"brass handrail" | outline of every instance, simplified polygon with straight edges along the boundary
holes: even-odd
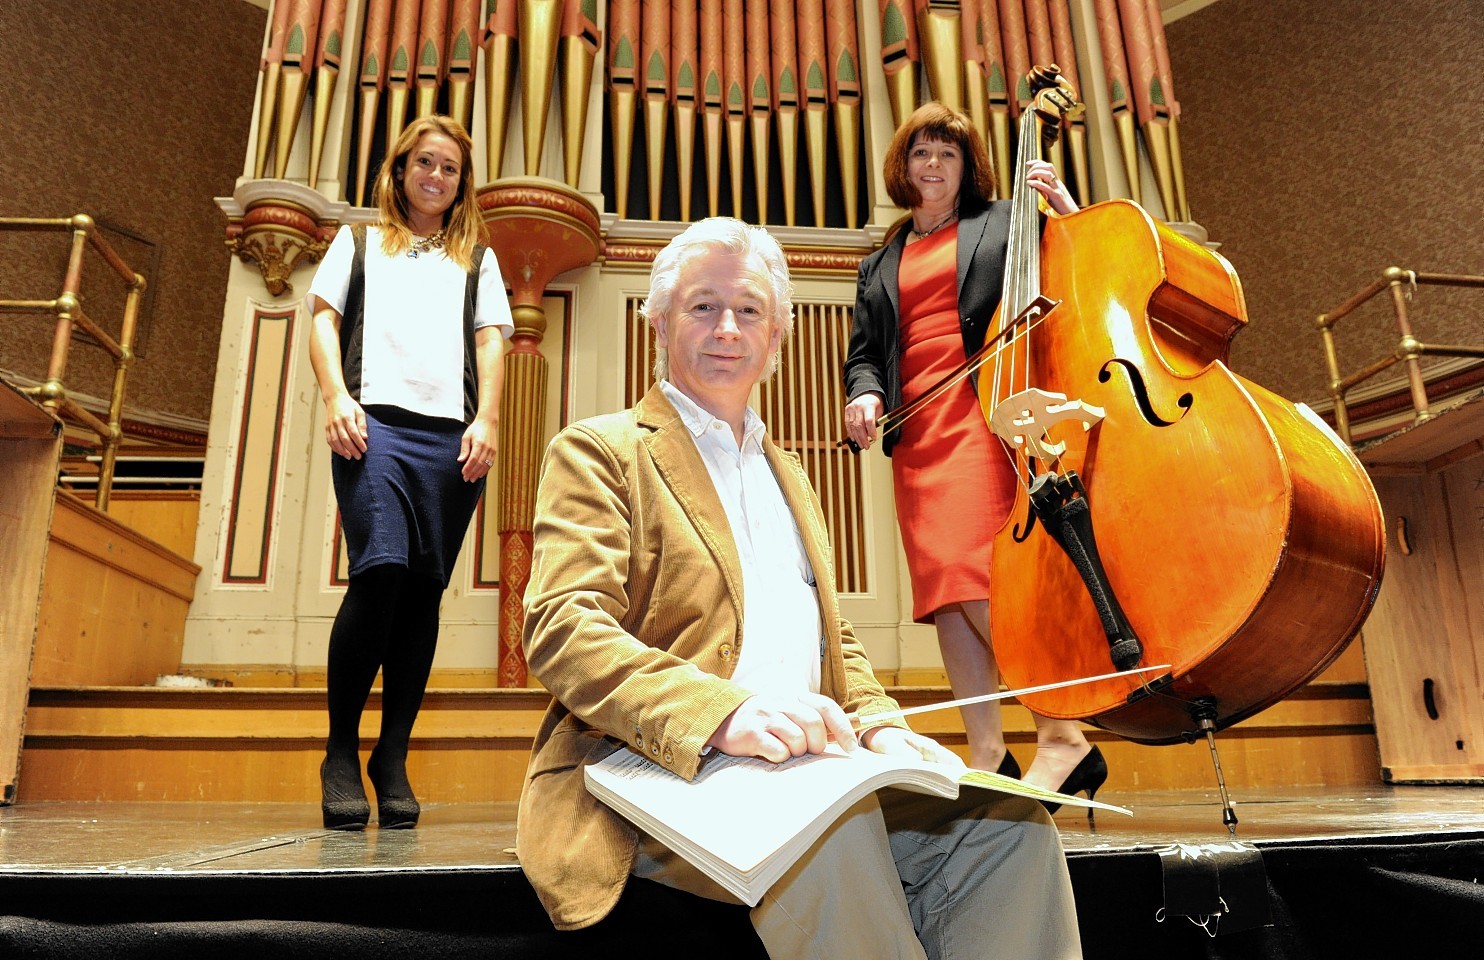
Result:
[[[1350,421],[1345,395],[1350,389],[1400,362],[1404,363],[1414,412],[1414,423],[1420,423],[1433,417],[1419,360],[1422,356],[1484,357],[1484,346],[1426,344],[1415,338],[1406,305],[1416,285],[1425,284],[1484,288],[1484,276],[1423,273],[1392,266],[1383,271],[1382,276],[1365,287],[1333,310],[1319,315],[1316,322],[1322,336],[1329,375],[1329,390],[1333,399],[1337,431],[1347,444],[1351,443]],[[1391,292],[1400,338],[1395,348],[1348,376],[1341,376],[1333,329],[1338,321],[1389,286]]]
[[[100,511],[108,508],[118,448],[122,438],[121,424],[127,372],[134,358],[133,348],[140,299],[147,283],[144,277],[131,269],[102,235],[95,221],[84,213],[67,218],[34,218],[0,217],[0,230],[27,231],[70,231],[72,235],[68,264],[61,293],[53,300],[22,300],[0,299],[0,312],[51,313],[57,317],[46,379],[39,385],[21,391],[37,398],[46,409],[89,427],[104,444],[95,503]],[[77,327],[88,333],[114,360],[114,380],[106,423],[68,396],[64,381],[70,345]],[[123,281],[127,293],[119,339],[112,338],[83,311],[81,288],[85,244],[90,245]]]

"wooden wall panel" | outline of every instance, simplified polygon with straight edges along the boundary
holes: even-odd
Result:
[[[0,806],[14,801],[27,701],[27,688],[36,634],[47,541],[53,507],[53,485],[59,462],[62,438],[59,422],[0,380]]]
[[[179,666],[185,619],[199,568],[67,493],[59,492],[48,552],[32,680],[33,685],[64,684],[95,685],[142,684],[151,682],[160,674],[174,674]]]

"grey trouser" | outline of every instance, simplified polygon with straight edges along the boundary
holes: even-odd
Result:
[[[965,787],[956,801],[887,788],[849,808],[751,910],[752,923],[773,960],[860,958],[930,960],[1067,960],[1081,957],[1073,894],[1058,833],[1044,809],[1036,801]],[[633,874],[712,899],[737,902],[733,896],[655,840],[641,835],[640,853]]]

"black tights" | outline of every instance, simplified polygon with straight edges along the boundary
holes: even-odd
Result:
[[[378,668],[383,674],[381,730],[367,770],[380,795],[411,796],[404,769],[411,731],[421,705],[432,666],[439,626],[439,607],[444,586],[440,581],[413,573],[399,564],[382,564],[352,576],[331,631],[327,667],[329,722],[328,760],[342,778],[353,772],[359,786],[359,725]]]

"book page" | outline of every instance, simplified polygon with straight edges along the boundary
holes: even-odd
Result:
[[[801,756],[778,764],[764,760],[715,754],[706,760],[695,780],[689,782],[627,749],[588,769],[589,778],[609,781],[599,797],[611,803],[609,793],[619,795],[634,811],[615,806],[654,836],[675,846],[665,832],[687,837],[739,872],[747,873],[791,840],[860,784],[884,776],[894,784],[912,790],[912,782],[901,782],[903,768],[908,781],[916,777],[920,791],[956,796],[953,780],[926,763],[914,764],[860,750],[848,755],[832,743],[823,754]],[[631,814],[641,811],[652,827]]]

